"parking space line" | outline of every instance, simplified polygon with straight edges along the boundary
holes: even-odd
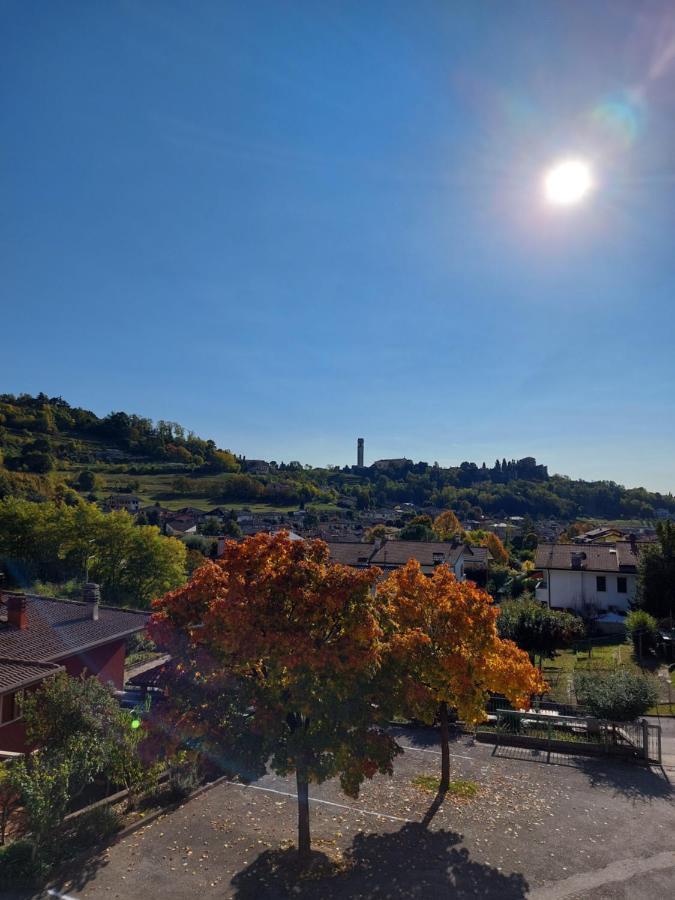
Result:
[[[404,750],[408,750],[409,751],[427,753],[435,755],[440,756],[442,755],[440,751],[429,750],[411,746],[405,745],[400,744],[399,746]],[[470,756],[456,754],[450,753],[450,757],[464,759],[474,761],[474,758]]]
[[[308,797],[310,802],[326,805],[362,814],[375,816],[395,821],[406,823],[410,823],[413,821],[409,819],[360,808],[312,797]],[[293,793],[251,784],[247,785],[241,783],[224,780],[222,783],[242,788],[255,790],[272,793],[297,800],[297,795]]]

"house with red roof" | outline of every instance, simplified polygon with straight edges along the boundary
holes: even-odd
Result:
[[[97,585],[85,585],[85,600],[78,601],[3,591],[0,595],[0,754],[26,751],[25,732],[21,714],[22,699],[25,691],[34,690],[43,680],[62,670],[75,677],[83,673],[95,675],[103,682],[121,690],[124,683],[124,672],[127,638],[145,628],[149,617],[147,613],[100,605]]]

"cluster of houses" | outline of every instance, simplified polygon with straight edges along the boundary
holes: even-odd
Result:
[[[119,690],[124,688],[126,646],[130,636],[144,630],[148,616],[142,612],[102,606],[96,585],[86,585],[84,597],[78,601],[3,591],[0,597],[0,757],[26,751],[21,702],[25,691],[33,689],[60,670],[75,676],[87,671]],[[539,544],[535,554],[536,599],[550,608],[569,610],[582,615],[621,621],[635,596],[640,555],[650,543],[651,534],[628,535],[615,528],[599,528],[576,537],[574,541],[562,543],[556,538]],[[485,585],[490,563],[489,550],[457,541],[424,542],[381,539],[369,544],[361,540],[364,523],[356,530],[327,527],[323,522],[312,534],[326,539],[332,561],[358,568],[377,566],[387,573],[415,558],[428,576],[440,565],[447,565],[459,580],[469,579]],[[158,505],[144,508],[133,494],[121,494],[110,497],[109,508],[125,509],[133,515],[150,512],[167,534],[186,535],[196,532],[200,524],[207,519],[225,520],[233,514],[220,506],[206,511],[191,507],[171,511]],[[304,528],[305,511],[294,514],[257,514],[241,511],[236,518],[244,534],[288,528],[294,540],[307,536],[309,529]],[[519,523],[509,520],[505,527],[518,527]],[[221,553],[223,539],[217,541]]]

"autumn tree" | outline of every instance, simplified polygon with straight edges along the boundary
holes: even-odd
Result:
[[[446,510],[434,519],[433,530],[438,540],[447,541],[459,536],[462,534],[462,527],[455,513],[451,510]]]
[[[405,566],[391,573],[377,590],[387,617],[392,671],[397,674],[398,692],[408,712],[430,722],[438,715],[441,728],[442,763],[441,790],[446,791],[449,785],[449,756],[448,707],[454,707],[465,722],[475,723],[484,717],[488,691],[503,693],[515,706],[527,705],[531,694],[543,692],[545,685],[537,669],[532,666],[526,654],[511,641],[500,639],[496,626],[498,610],[489,594],[471,582],[459,582],[446,565],[437,566],[431,577],[424,576],[417,560],[410,560]]]
[[[492,532],[487,532],[481,544],[488,549],[489,553],[498,564],[506,565],[509,560],[509,554],[499,536]]]
[[[310,853],[308,786],[338,775],[345,793],[357,797],[361,782],[378,772],[390,773],[398,748],[391,737],[375,726],[386,722],[390,693],[383,679],[382,609],[373,592],[379,569],[357,570],[330,562],[327,546],[321,541],[291,541],[287,534],[271,535],[260,533],[239,543],[227,541],[222,557],[199,568],[189,584],[156,601],[150,631],[157,645],[171,652],[177,662],[171,692],[175,721],[169,731],[198,741],[206,754],[220,758],[244,752],[250,764],[261,768],[267,759],[273,770],[282,775],[295,772],[298,798],[298,847],[301,860]]]

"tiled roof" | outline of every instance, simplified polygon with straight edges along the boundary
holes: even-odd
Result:
[[[617,541],[612,543],[598,544],[539,544],[535,557],[535,567],[541,569],[570,569],[578,568],[588,571],[629,571],[635,571],[638,564],[641,549],[649,544],[642,542]],[[573,566],[573,556],[580,561],[579,565]]]
[[[429,573],[440,563],[445,563],[453,567],[464,552],[464,545],[447,542],[387,541],[372,555],[371,564],[386,568],[390,568],[404,565],[411,559],[417,559],[425,573]]]
[[[373,544],[357,542],[349,542],[327,541],[331,559],[332,562],[340,563],[344,565],[357,566],[368,566],[370,558],[376,550],[376,546]]]
[[[48,675],[60,671],[62,667],[54,663],[32,662],[20,659],[0,657],[0,694],[26,687],[41,680]]]
[[[100,606],[98,620],[92,619],[91,604],[32,595],[26,595],[27,628],[21,629],[7,622],[6,610],[3,606],[0,621],[0,656],[37,662],[57,661],[79,651],[100,645],[142,630],[148,622],[149,614],[117,608]]]
[[[488,563],[489,553],[488,548],[484,547],[470,546],[468,549],[468,553],[465,549],[465,566],[478,565],[483,566]]]

